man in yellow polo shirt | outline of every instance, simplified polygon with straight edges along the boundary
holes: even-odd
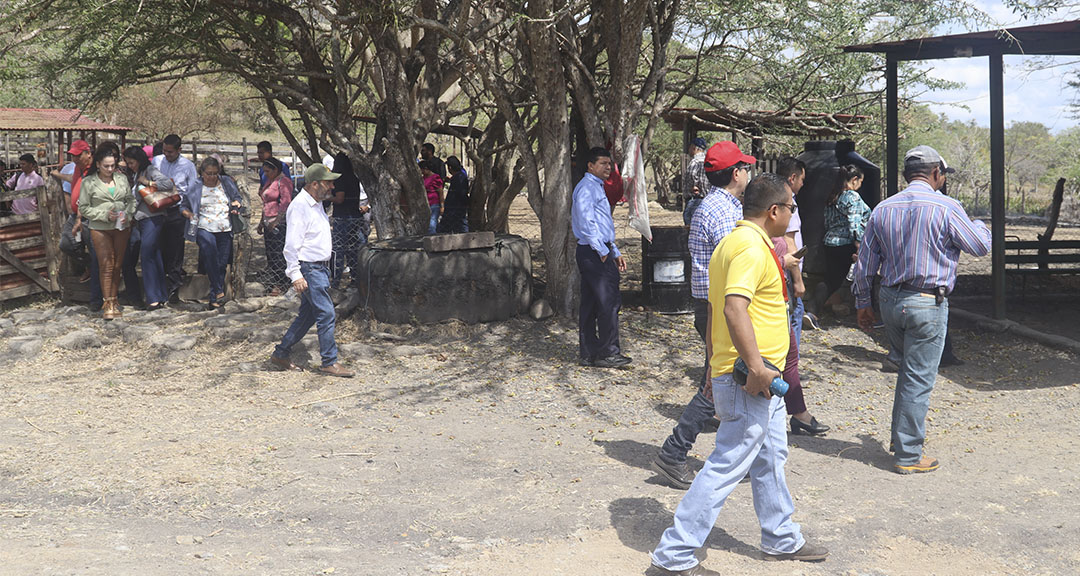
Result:
[[[805,542],[798,524],[790,519],[794,510],[783,470],[788,455],[785,399],[769,395],[771,381],[782,374],[765,366],[766,360],[781,371],[784,367],[789,343],[786,283],[770,237],[783,236],[793,212],[797,209],[783,178],[767,172],[753,179],[745,188],[743,200],[743,219],[718,245],[711,258],[709,268],[709,338],[707,344],[716,414],[720,421],[715,448],[677,508],[673,525],[665,531],[651,558],[653,564],[648,574],[690,576],[720,576],[717,572],[702,567],[693,553],[705,543],[727,496],[749,472],[755,508],[761,526],[763,558],[767,560],[822,561],[829,551]],[[745,386],[735,384],[732,365],[741,357],[749,368]]]

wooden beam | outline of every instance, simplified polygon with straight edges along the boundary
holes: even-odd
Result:
[[[886,59],[886,189],[885,193],[887,198],[895,195],[898,191],[898,89],[897,60],[889,54]]]
[[[24,263],[7,248],[0,243],[0,258],[5,260],[20,272],[35,282],[47,291],[51,291],[50,283],[45,279],[35,270]]]
[[[992,265],[992,281],[993,315],[995,319],[1004,320],[1006,315],[1005,290],[1005,224],[1006,214],[1005,193],[1005,137],[1003,93],[1003,58],[1001,53],[989,56],[990,118],[991,199]]]

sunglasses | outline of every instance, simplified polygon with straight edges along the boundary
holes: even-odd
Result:
[[[789,204],[783,203],[774,203],[773,206],[782,206],[787,207],[789,211],[793,214],[797,212],[798,206],[793,203]]]

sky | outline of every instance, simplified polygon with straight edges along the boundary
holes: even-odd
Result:
[[[1006,125],[1016,121],[1030,121],[1041,122],[1055,132],[1080,124],[1080,119],[1071,117],[1068,108],[1069,102],[1080,98],[1080,93],[1066,85],[1067,71],[1080,69],[1080,57],[1051,59],[1047,61],[1058,66],[1040,70],[1030,71],[1034,58],[1019,56],[1004,56],[1004,113]],[[926,92],[916,99],[929,105],[933,111],[947,115],[951,119],[966,121],[973,120],[980,125],[989,126],[989,66],[987,57],[965,59],[961,58],[925,62],[930,76],[963,82],[966,87],[958,90]],[[1021,20],[1000,2],[978,0],[973,2],[1003,27],[1032,25],[1053,22],[1080,19],[1080,11],[1074,9],[1034,19]],[[968,31],[961,28],[940,29],[939,34],[954,34]]]

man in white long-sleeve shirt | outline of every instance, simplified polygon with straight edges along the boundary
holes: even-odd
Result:
[[[330,295],[330,262],[332,255],[332,240],[330,224],[322,203],[333,196],[333,182],[341,175],[331,172],[324,164],[316,163],[305,169],[305,189],[293,199],[286,212],[286,238],[283,253],[286,264],[286,273],[292,282],[295,290],[302,298],[297,318],[292,323],[270,358],[272,364],[284,370],[297,371],[302,370],[289,360],[291,348],[304,337],[313,324],[317,329],[322,364],[319,370],[323,374],[341,377],[353,377],[354,373],[342,367],[338,361],[338,349],[334,338],[335,320],[334,305]]]

